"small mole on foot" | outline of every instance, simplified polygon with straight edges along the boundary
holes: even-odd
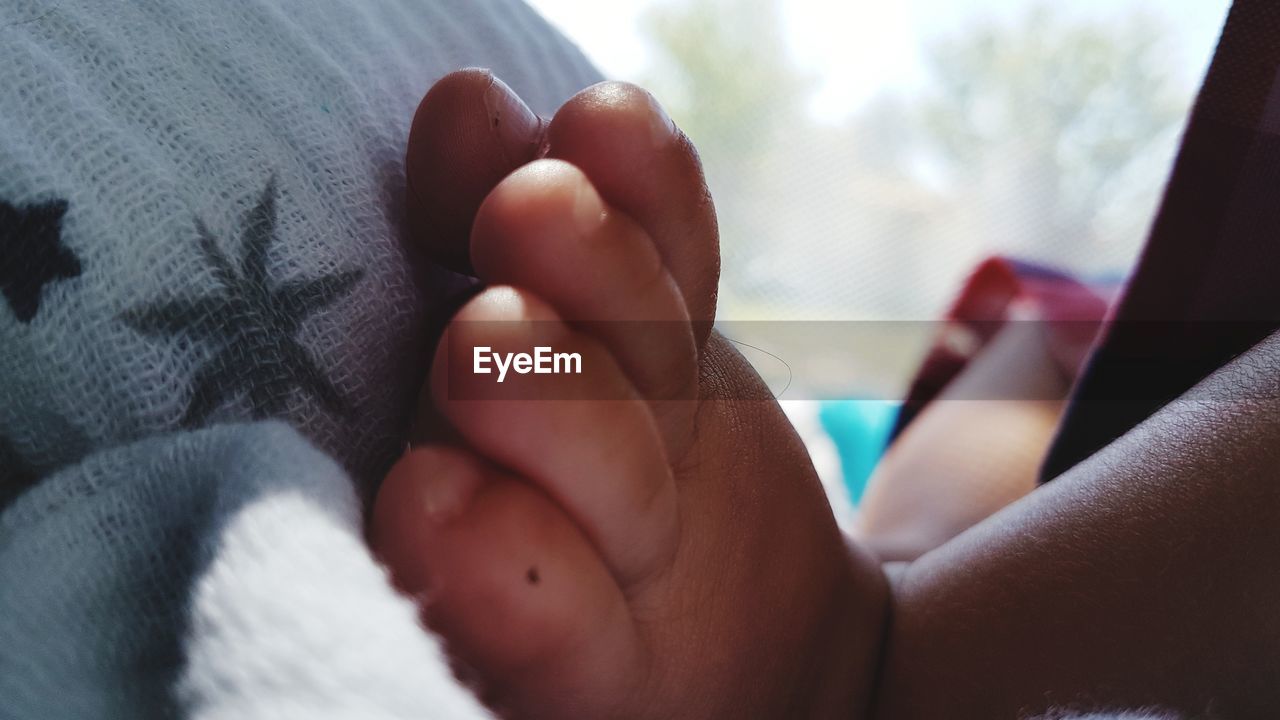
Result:
[[[529,568],[526,574],[526,578],[529,584],[536,585],[540,583],[540,575],[538,570],[535,566]]]

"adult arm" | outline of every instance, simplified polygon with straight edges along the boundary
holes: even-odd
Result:
[[[1008,718],[1054,706],[1133,707],[1149,704],[1215,718],[1264,717],[1280,706],[1280,337],[1277,333],[1240,356],[1137,427],[1073,469],[913,563],[896,582],[893,617],[876,709],[880,718]]]

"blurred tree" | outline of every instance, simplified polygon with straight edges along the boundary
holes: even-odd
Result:
[[[780,0],[672,0],[653,6],[642,19],[642,30],[656,52],[656,61],[646,82],[660,97],[675,120],[706,156],[731,161],[750,155],[752,150],[768,143],[773,134],[790,123],[805,120],[804,106],[812,81],[796,68],[784,45]]]
[[[721,220],[723,256],[722,307],[744,309],[747,316],[925,318],[937,312],[971,264],[981,255],[999,250],[1087,271],[1119,269],[1129,264],[1145,233],[1190,96],[1189,84],[1169,69],[1162,25],[1151,17],[1114,13],[1107,19],[1087,18],[1042,0],[1022,12],[961,27],[925,45],[932,84],[918,93],[888,92],[869,101],[842,126],[819,125],[807,111],[818,78],[795,65],[783,29],[783,0],[658,0],[641,22],[655,58],[643,83],[655,92],[701,152]]]
[[[1189,88],[1170,71],[1162,24],[1140,13],[1110,22],[1074,19],[1042,2],[1011,24],[988,21],[931,44],[927,56],[934,83],[933,92],[922,101],[923,137],[937,166],[957,200],[978,218],[972,230],[1003,248],[1053,259],[1065,254],[1076,260],[1090,252],[1101,266],[1127,261],[1141,238],[1166,171],[1165,164],[1186,110]]]
[[[757,241],[769,223],[769,207],[758,202],[768,183],[761,170],[761,161],[770,154],[782,132],[803,132],[809,122],[804,108],[813,81],[795,66],[786,48],[779,0],[668,0],[652,7],[643,18],[641,28],[655,54],[655,61],[643,83],[659,97],[666,109],[699,150],[714,195],[721,228],[725,300],[742,286],[741,277],[762,243]]]

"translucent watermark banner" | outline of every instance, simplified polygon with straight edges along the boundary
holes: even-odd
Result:
[[[906,321],[723,321],[710,328],[665,321],[627,321],[582,323],[485,321],[453,323],[440,341],[432,391],[462,400],[625,400],[764,399],[809,400],[844,399],[903,401],[913,387],[931,384],[949,400],[1066,400],[1103,332],[1111,336],[1105,360],[1091,378],[1098,397],[1117,404],[1165,399],[1170,387],[1182,387],[1211,373],[1234,356],[1225,348],[1246,347],[1269,336],[1276,322],[1151,322],[1108,324],[1092,321],[1012,321],[990,322]],[[707,383],[707,378],[732,377],[733,383]],[[708,338],[695,353],[695,337]],[[1242,393],[1270,399],[1273,393]]]

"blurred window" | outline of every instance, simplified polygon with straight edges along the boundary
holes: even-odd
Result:
[[[1139,251],[1176,149],[1179,133],[1225,15],[1229,0],[897,0],[531,0],[610,77],[635,81],[654,91],[701,152],[721,220],[724,259],[720,319],[728,321],[902,321],[935,319],[968,271],[986,255],[1000,253],[1046,263],[1086,277],[1124,277]],[[887,331],[884,340],[832,362],[806,363],[790,393],[894,396],[913,372],[921,338]],[[790,362],[824,353],[825,332],[798,332],[779,355]]]

